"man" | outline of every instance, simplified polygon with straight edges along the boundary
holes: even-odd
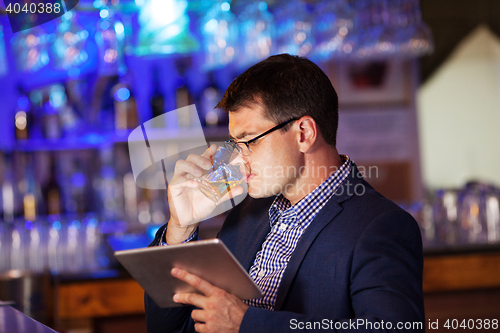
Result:
[[[145,299],[148,332],[284,332],[305,329],[338,331],[352,329],[360,331],[423,331],[424,316],[422,290],[422,248],[418,226],[411,216],[375,191],[361,176],[355,165],[347,156],[339,155],[335,147],[338,118],[338,101],[336,93],[327,76],[313,63],[305,59],[284,54],[271,57],[251,67],[232,82],[218,106],[229,112],[230,143],[240,152],[240,157],[245,166],[249,197],[231,211],[220,232],[219,236],[266,295],[262,298],[244,302],[198,277],[178,269],[171,270],[174,276],[194,286],[204,294],[180,294],[173,296],[176,302],[193,306],[161,310],[146,294]],[[212,149],[200,156],[192,155],[177,163],[173,179],[169,186],[170,221],[158,233],[152,245],[175,244],[196,239],[198,222],[215,209],[215,205],[197,190],[198,182],[191,180],[212,166],[209,159]],[[243,193],[243,187],[236,187],[229,193],[236,196]]]

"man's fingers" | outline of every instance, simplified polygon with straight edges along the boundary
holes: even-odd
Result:
[[[210,164],[213,164],[213,157],[217,149],[217,145],[213,144],[200,156],[202,156],[209,159],[212,163]]]
[[[195,323],[194,328],[196,332],[201,333],[207,332],[206,328],[206,324],[199,323]]]
[[[194,293],[178,293],[180,294],[175,294],[173,298],[174,302],[179,303],[193,305],[202,308],[204,308],[205,301],[204,303],[205,296]]]
[[[200,310],[196,309],[191,312],[191,318],[196,322],[206,322],[205,312],[204,310]]]
[[[190,162],[183,160],[178,160],[175,166],[174,174],[177,176],[187,176],[187,175],[194,178],[201,176],[202,174],[205,170],[203,169],[199,166],[191,162]]]
[[[187,157],[186,161],[190,162],[206,170],[210,169],[212,165],[211,160],[208,158],[207,157],[194,154],[191,154]]]
[[[179,176],[173,182],[169,184],[169,188],[171,189],[175,189],[184,187],[197,188],[199,184],[197,181],[193,180],[183,176]]]
[[[172,276],[173,276],[187,283],[195,288],[201,292],[206,296],[211,296],[215,291],[219,289],[208,282],[195,275],[189,273],[181,269],[177,268],[173,268],[171,272]]]

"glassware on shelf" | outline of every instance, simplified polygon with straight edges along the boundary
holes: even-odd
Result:
[[[11,236],[12,232],[11,230],[12,226],[12,223],[0,223],[0,274],[7,272],[11,269],[10,259],[11,245],[12,240]]]
[[[438,189],[433,196],[409,205],[406,209],[417,221],[421,230],[424,247],[437,247],[441,248],[449,246],[456,247],[464,247],[488,244],[500,244],[500,188],[490,184],[478,182],[470,182],[460,189]]]
[[[30,29],[22,31],[16,34],[11,40],[12,45],[16,60],[17,68],[23,72],[35,72],[46,66],[49,62],[48,45],[49,37],[39,25]]]
[[[240,27],[240,33],[242,40],[240,44],[241,52],[241,56],[238,63],[243,67],[247,67],[256,63],[271,55],[273,51],[274,19],[272,15],[267,8],[267,3],[262,1],[248,4],[238,18]]]
[[[57,69],[68,70],[84,63],[88,59],[88,55],[85,49],[87,40],[89,36],[88,31],[83,28],[77,21],[77,14],[72,11],[68,11],[67,13],[61,16],[61,21],[57,26],[56,35],[51,48],[51,54],[53,61],[53,66]]]
[[[96,42],[98,46],[99,59],[98,70],[99,74],[104,76],[119,75],[124,74],[126,70],[124,59],[124,54],[125,28],[123,24],[116,16],[115,12],[112,9],[104,8],[100,10],[99,14],[101,18],[96,25]]]
[[[446,245],[458,245],[458,216],[457,195],[457,191],[440,189],[441,190],[436,191],[433,206],[433,216],[436,233],[436,240],[439,244]]]
[[[307,57],[310,53],[315,43],[312,30],[314,20],[306,4],[302,1],[297,0],[288,3],[283,9],[279,8],[275,11],[276,27],[274,41],[277,53],[288,53],[294,55],[298,55],[302,57]]]
[[[357,37],[354,30],[356,17],[353,9],[349,3],[345,0],[340,0],[330,1],[326,0],[317,4],[315,8],[316,18],[314,28],[314,33],[316,40],[316,45],[312,56],[316,59],[323,61],[333,58],[341,58],[350,56],[354,50],[358,43]]]
[[[433,52],[434,48],[434,43],[432,33],[429,27],[422,19],[422,15],[420,7],[420,0],[403,0],[403,4],[404,8],[409,8],[408,18],[409,24],[405,32],[405,36],[400,48],[402,53],[412,56],[421,56]]]
[[[134,51],[137,56],[143,56],[157,54],[187,53],[195,51],[199,48],[199,44],[189,31],[189,17],[187,13],[188,4],[186,0],[143,0],[139,13],[139,21],[140,29],[138,34],[139,44]]]
[[[48,263],[47,250],[48,232],[46,220],[38,218],[37,220],[33,221],[25,221],[25,227],[28,231],[29,237],[28,263],[28,268],[30,272],[43,272],[47,267]]]
[[[203,39],[205,57],[204,70],[211,70],[225,66],[232,62],[236,56],[238,36],[238,28],[235,16],[231,13],[229,2],[225,2],[217,1],[202,19],[200,28]]]
[[[29,267],[29,261],[28,257],[29,251],[29,236],[27,231],[24,225],[25,224],[23,220],[19,218],[14,224],[10,235],[11,239],[10,241],[11,245],[10,254],[10,269],[13,270],[26,271]]]

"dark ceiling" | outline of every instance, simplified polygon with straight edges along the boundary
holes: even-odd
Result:
[[[435,50],[433,54],[421,58],[421,82],[424,83],[452,52],[460,41],[477,26],[483,23],[488,25],[493,32],[500,36],[500,0],[421,0],[423,20],[430,26],[434,36],[435,46]]]

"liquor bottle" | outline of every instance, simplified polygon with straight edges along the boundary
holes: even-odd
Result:
[[[70,180],[71,188],[70,188],[72,207],[74,213],[82,214],[87,211],[87,199],[86,201],[87,179],[83,167],[83,160],[79,157],[74,157],[72,164],[72,172]]]
[[[131,88],[131,80],[128,75],[124,75],[119,78],[119,83],[112,88],[114,100],[115,116],[115,131],[119,134],[126,133],[127,130],[132,129],[138,126],[137,106],[135,98]]]
[[[37,214],[36,191],[36,187],[33,166],[32,157],[29,155],[27,155],[25,160],[24,183],[24,191],[23,200],[24,216],[25,220],[30,220],[32,221],[36,219]]]
[[[186,81],[183,76],[179,76],[176,81],[176,108],[179,109],[187,106],[193,104],[193,99],[187,86]],[[178,122],[179,128],[186,128],[191,126],[192,122],[192,118],[194,115],[190,112],[178,112]]]
[[[57,139],[61,138],[62,134],[61,125],[61,120],[57,108],[59,102],[57,96],[56,98],[57,93],[51,92],[49,94],[45,93],[43,99],[43,114],[42,118],[43,126],[42,125],[44,137],[47,139]]]
[[[15,114],[15,138],[18,140],[25,140],[29,138],[30,132],[30,128],[32,125],[32,118],[31,107],[30,102],[28,97],[23,93],[21,88],[19,88],[20,93],[20,97],[18,98],[16,111]]]
[[[47,215],[54,215],[62,213],[61,194],[59,183],[57,179],[57,166],[55,154],[50,157],[50,173],[49,178],[46,184],[42,188],[42,194],[44,201],[45,207],[45,211]]]
[[[153,127],[157,128],[161,128],[165,127],[165,121],[164,117],[160,117],[165,113],[165,100],[163,95],[161,91],[160,82],[160,72],[157,68],[153,68],[153,87],[154,91],[150,101],[153,123]]]
[[[179,58],[175,63],[178,73],[178,75],[175,81],[175,88],[176,108],[178,109],[194,104],[194,100],[193,98],[186,79],[188,76],[188,69],[191,65],[192,60],[189,56],[185,58]],[[193,108],[188,110],[183,110],[183,112],[178,112],[177,116],[178,126],[180,128],[186,128],[190,127],[195,123],[193,118],[198,116]]]
[[[199,104],[201,108],[201,113],[203,117],[202,122],[205,126],[210,127],[215,127],[223,124],[226,117],[225,113],[220,109],[216,109],[215,107],[221,99],[221,94],[220,90],[215,83],[213,77],[212,73],[210,72],[207,86],[202,90]]]

